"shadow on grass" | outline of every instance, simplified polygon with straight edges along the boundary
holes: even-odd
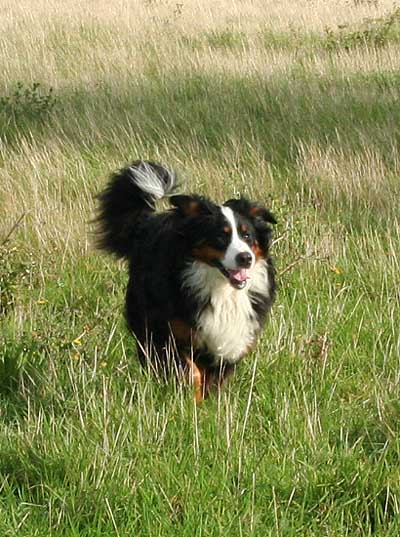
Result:
[[[71,151],[87,164],[91,175],[85,179],[85,186],[93,184],[93,193],[98,191],[98,178],[117,166],[136,158],[160,159],[160,155],[168,155],[168,162],[173,166],[178,162],[205,160],[226,170],[233,182],[238,169],[261,176],[266,162],[282,192],[297,200],[300,191],[303,202],[329,220],[341,213],[341,222],[350,229],[363,231],[366,224],[385,230],[385,218],[394,219],[397,209],[392,201],[400,194],[400,185],[397,180],[397,157],[396,148],[400,141],[399,75],[394,73],[359,73],[344,77],[332,69],[322,76],[298,64],[284,76],[267,77],[230,75],[219,73],[163,72],[150,64],[144,77],[119,83],[102,81],[92,88],[70,87],[54,92],[41,86],[19,98],[17,114],[12,111],[12,99],[8,101],[8,110],[0,110],[0,130],[6,145],[18,152],[23,137],[25,150],[32,143],[34,152],[38,147],[56,143],[63,151]],[[347,170],[342,169],[344,186],[355,180],[360,182],[359,188],[348,194],[348,188],[325,181],[317,174],[327,158],[335,176],[335,160],[344,158],[349,164]],[[384,180],[374,183],[373,174],[363,182],[363,169],[356,169],[356,179],[351,177],[353,159],[364,162],[367,154],[375,156],[383,169]],[[312,167],[316,157],[316,167],[308,181],[300,174],[305,156]],[[25,101],[33,98],[33,110]]]
[[[28,103],[23,103],[17,113],[10,107],[0,110],[0,132],[5,142],[14,146],[22,136],[43,141],[56,138],[79,146],[84,150],[122,148],[132,140],[139,140],[149,153],[155,153],[160,146],[176,147],[183,153],[206,154],[208,158],[219,159],[221,151],[240,143],[245,147],[250,144],[277,169],[289,169],[298,157],[299,147],[305,144],[317,143],[322,149],[332,147],[353,151],[368,147],[376,148],[384,158],[391,159],[393,147],[399,140],[400,109],[398,105],[400,76],[390,73],[355,75],[344,78],[334,74],[321,77],[298,66],[284,78],[243,77],[219,74],[188,74],[179,72],[162,75],[152,69],[142,81],[132,81],[132,85],[99,83],[93,91],[81,88],[67,88],[54,94],[51,109],[31,110]]]

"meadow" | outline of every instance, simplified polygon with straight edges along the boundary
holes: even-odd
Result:
[[[0,5],[0,343],[0,535],[24,537],[173,536],[398,536],[400,532],[400,290],[400,178],[400,9],[387,0],[203,0],[117,0],[113,1],[5,0]],[[134,342],[123,323],[125,265],[98,253],[92,244],[96,198],[110,172],[136,158],[151,158],[176,169],[187,191],[197,191],[220,201],[243,194],[264,202],[279,219],[273,249],[279,280],[278,297],[266,329],[255,351],[246,358],[225,391],[197,406],[190,391],[172,380],[167,386],[146,375],[136,363]]]

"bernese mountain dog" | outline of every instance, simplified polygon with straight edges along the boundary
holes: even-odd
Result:
[[[136,339],[139,358],[142,364],[164,374],[173,368],[188,375],[194,384],[195,398],[199,401],[208,395],[211,389],[218,388],[242,358],[252,347],[261,331],[275,296],[275,272],[269,252],[272,230],[268,224],[276,224],[275,218],[266,208],[245,198],[231,199],[220,205],[202,196],[177,194],[176,174],[160,164],[139,160],[113,174],[108,185],[99,197],[99,247],[127,260],[129,265],[129,280],[126,293],[125,313],[128,326]],[[172,207],[164,212],[155,213],[155,202],[167,197]]]

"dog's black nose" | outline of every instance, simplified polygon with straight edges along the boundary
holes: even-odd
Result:
[[[242,252],[236,255],[236,262],[239,267],[245,268],[249,268],[251,265],[252,261],[252,257],[250,253],[246,252]]]

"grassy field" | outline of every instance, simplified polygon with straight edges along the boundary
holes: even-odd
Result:
[[[400,177],[400,13],[391,1],[209,0],[90,1],[6,0],[0,8],[0,319],[0,536],[261,536],[398,536],[400,532],[400,291]],[[112,170],[137,157],[156,159],[176,169],[189,190],[202,192],[220,201],[241,193],[265,202],[279,218],[274,254],[280,275],[278,299],[257,350],[244,360],[231,384],[218,396],[196,407],[189,390],[173,383],[165,386],[145,376],[136,363],[134,345],[122,319],[126,267],[94,251],[91,224],[97,195]]]

